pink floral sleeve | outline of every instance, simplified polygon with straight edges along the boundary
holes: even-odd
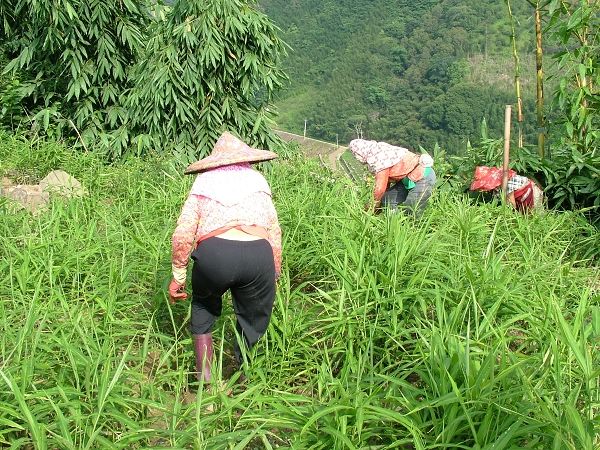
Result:
[[[183,206],[181,213],[177,222],[177,225],[172,237],[172,260],[173,270],[178,269],[183,269],[187,268],[189,257],[194,247],[196,240],[196,234],[201,219],[200,200],[200,196],[193,195],[189,195]]]
[[[268,223],[267,230],[268,236],[267,240],[268,240],[272,248],[273,252],[276,276],[276,279],[278,279],[280,275],[281,271],[282,255],[282,247],[281,230],[279,225],[278,218],[275,208],[272,205],[272,210],[267,219]]]

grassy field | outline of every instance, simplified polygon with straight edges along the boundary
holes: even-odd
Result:
[[[342,170],[353,180],[358,183],[366,177],[367,171],[364,165],[358,162],[356,158],[352,154],[348,149],[341,154],[339,159]]]
[[[443,190],[437,192],[423,217],[369,215],[361,209],[369,195],[369,186],[355,186],[345,177],[324,172],[318,164],[294,155],[262,168],[271,183],[284,235],[284,262],[272,323],[247,371],[248,381],[242,388],[224,373],[224,388],[195,391],[188,304],[168,305],[165,291],[170,278],[170,235],[193,178],[181,176],[181,166],[166,158],[135,159],[105,167],[93,154],[77,154],[57,144],[32,143],[1,135],[0,140],[0,174],[35,183],[51,169],[62,168],[81,180],[90,195],[71,201],[55,199],[48,211],[33,217],[0,199],[0,447],[48,449],[151,448],[240,449],[408,449],[473,448],[593,449],[599,447],[600,300],[598,270],[584,255],[600,243],[597,232],[576,213],[560,212],[523,216],[496,204],[475,205],[471,200]],[[232,353],[233,314],[229,304],[215,328],[217,372],[226,372]]]

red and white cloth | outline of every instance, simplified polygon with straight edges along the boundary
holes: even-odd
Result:
[[[476,166],[474,173],[474,179],[470,187],[470,190],[475,191],[490,191],[499,188],[502,184],[503,172],[502,168],[483,166]],[[517,174],[514,170],[509,169],[508,174],[509,179]]]
[[[541,206],[543,199],[543,191],[535,182],[523,176],[518,175],[514,170],[509,169],[508,173],[507,194],[514,193],[515,203],[518,210],[525,211],[535,207]],[[503,172],[502,168],[483,166],[476,166],[474,174],[474,179],[469,190],[478,191],[491,191],[500,188],[502,184]]]
[[[404,159],[408,159],[411,155],[415,160],[414,165],[418,164],[418,156],[412,153],[406,148],[391,145],[384,142],[379,142],[370,140],[356,139],[349,142],[349,148],[358,161],[367,165],[371,173],[376,173],[395,165]]]

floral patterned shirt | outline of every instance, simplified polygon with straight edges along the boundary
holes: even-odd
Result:
[[[276,274],[278,278],[281,268],[281,232],[276,211],[266,181],[264,183],[256,182],[258,177],[263,178],[259,173],[246,165],[235,165],[209,171],[214,173],[218,170],[224,174],[220,181],[218,174],[200,174],[192,190],[184,204],[174,232],[172,238],[172,255],[173,275],[176,280],[181,283],[185,281],[185,274],[190,254],[202,238],[217,229],[240,226],[255,226],[262,227],[266,232],[267,239],[273,250]],[[193,192],[202,192],[196,186],[209,179],[213,188],[217,184],[226,180],[229,184],[235,184],[238,188],[237,200],[233,202],[231,194],[225,194],[220,202],[218,192],[214,188],[215,194],[210,194],[207,189],[204,195],[198,195]],[[206,195],[211,195],[218,198],[211,198]]]

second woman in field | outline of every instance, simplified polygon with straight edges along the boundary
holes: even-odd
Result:
[[[391,145],[387,143],[360,139],[354,139],[349,144],[349,148],[358,161],[368,166],[369,171],[375,175],[374,199],[375,203],[375,211],[381,207],[393,210],[401,208],[421,214],[431,194],[436,181],[436,177],[433,167],[433,159],[427,154],[418,155],[405,148]]]

